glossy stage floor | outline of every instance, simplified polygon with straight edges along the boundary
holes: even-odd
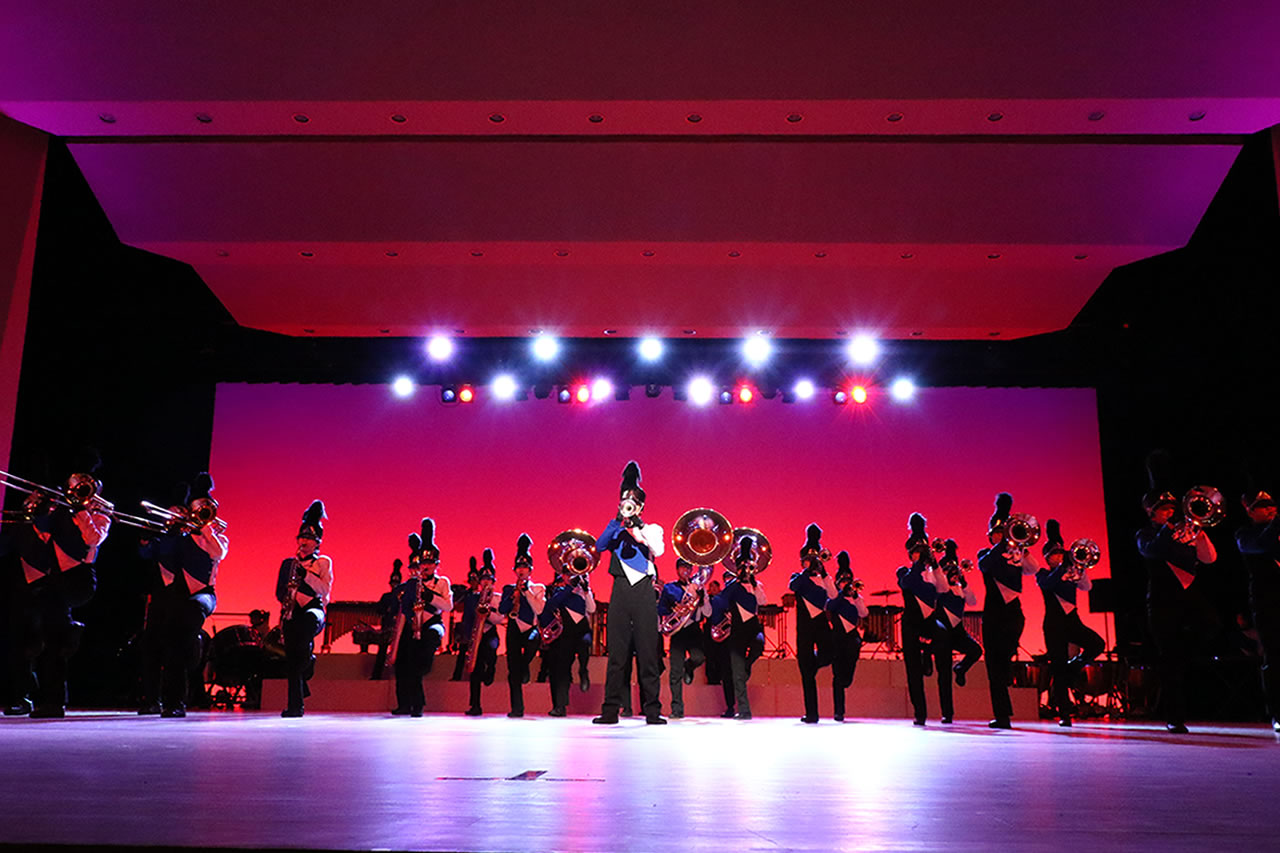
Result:
[[[629,719],[614,727],[594,726],[585,718],[430,715],[418,720],[375,714],[314,713],[291,721],[270,713],[198,712],[177,721],[110,712],[74,712],[65,720],[0,719],[0,837],[9,844],[320,848],[325,849],[680,851],[811,850],[1274,850],[1280,830],[1280,743],[1262,726],[1195,726],[1190,735],[1172,736],[1152,724],[1082,723],[1067,731],[1049,723],[1021,723],[1015,731],[991,731],[981,721],[915,728],[906,720],[825,721],[813,727],[785,717],[744,721],[692,717],[660,727]]]

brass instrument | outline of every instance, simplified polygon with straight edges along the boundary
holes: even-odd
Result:
[[[1063,579],[1070,582],[1077,582],[1082,576],[1084,571],[1095,566],[1101,559],[1101,550],[1097,543],[1087,538],[1082,537],[1073,541],[1067,550],[1071,562],[1067,570],[1063,575]]]
[[[548,546],[548,559],[557,575],[564,570],[568,570],[572,575],[580,576],[590,573],[598,564],[600,556],[595,544],[595,537],[581,529],[568,529],[555,536]]]
[[[1175,539],[1189,543],[1199,532],[1215,526],[1227,517],[1222,493],[1213,486],[1200,485],[1191,488],[1182,498],[1181,505],[1183,520],[1175,530]]]
[[[115,513],[114,504],[97,495],[102,483],[91,475],[82,473],[71,474],[64,488],[59,489],[42,485],[0,470],[0,486],[8,487],[32,496],[23,510],[19,511],[22,517],[16,517],[4,520],[11,521],[30,522],[33,509],[45,501],[77,511],[86,510],[110,515]]]
[[[160,521],[156,524],[162,524],[161,530],[194,533],[210,523],[219,534],[225,532],[228,523],[217,514],[218,506],[217,501],[212,498],[205,497],[195,499],[190,506],[176,510],[168,509],[145,500],[141,501],[141,505],[148,514],[156,516]]]
[[[619,503],[618,514],[624,528],[642,527],[643,523],[640,514],[643,507],[638,501],[633,498],[628,496],[621,499]]]
[[[753,560],[745,565],[739,565],[733,557],[727,557],[724,561],[724,570],[726,577],[733,577],[740,581],[754,584],[757,575],[765,570],[771,561],[772,553],[771,545],[767,537],[758,529],[750,528],[735,528],[733,532],[733,543],[741,542],[743,537],[751,537],[755,543]],[[713,641],[719,643],[727,639],[731,632],[732,620],[732,611],[728,609],[720,621],[712,626],[710,632]],[[829,559],[831,554],[823,548]]]
[[[1009,546],[1025,550],[1034,546],[1040,537],[1040,525],[1035,516],[1025,513],[1014,513],[1009,516],[1004,528],[1004,537]]]
[[[294,604],[301,579],[305,574],[305,569],[302,565],[300,558],[294,557],[286,587],[286,594],[282,604],[282,609],[280,619],[281,626],[291,618]]]
[[[672,538],[673,548],[678,556],[695,565],[713,565],[728,557],[737,540],[734,529],[725,516],[714,509],[696,508],[687,511],[680,516],[672,527]]]
[[[713,567],[709,565],[700,566],[690,577],[689,584],[680,600],[674,605],[670,614],[659,620],[660,633],[669,635],[677,632],[689,624],[701,603],[701,594],[712,573]]]
[[[474,617],[474,622],[464,666],[464,672],[469,675],[474,671],[478,656],[478,651],[480,643],[487,626],[487,618],[490,613],[493,581],[487,577],[481,582]]]

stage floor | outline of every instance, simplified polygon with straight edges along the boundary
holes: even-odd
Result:
[[[1268,727],[1196,725],[1190,735],[1170,736],[1153,724],[1082,723],[1066,731],[1051,723],[1024,723],[1010,733],[973,723],[915,728],[907,721],[864,720],[808,726],[785,718],[738,721],[694,717],[659,727],[630,719],[609,728],[570,718],[428,715],[420,720],[375,714],[312,713],[296,721],[265,713],[193,713],[184,721],[108,712],[74,712],[65,720],[0,719],[0,841],[18,843],[351,849],[683,851],[810,850],[1276,850],[1280,821],[1280,745]]]

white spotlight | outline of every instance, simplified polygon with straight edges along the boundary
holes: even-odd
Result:
[[[414,392],[416,387],[414,381],[408,376],[402,375],[395,378],[391,384],[391,390],[397,397],[404,398],[410,397]]]
[[[809,380],[805,379],[797,382],[793,389],[797,399],[804,400],[812,399],[816,393],[816,389],[814,383]]]
[[[591,401],[598,402],[609,399],[613,395],[614,389],[613,385],[608,379],[602,378],[595,379],[591,386]]]
[[[916,387],[911,379],[903,377],[895,380],[890,387],[891,396],[896,400],[900,402],[906,402],[912,400],[916,391]]]
[[[429,356],[433,361],[442,362],[447,360],[452,356],[454,349],[454,345],[452,339],[443,335],[436,335],[429,339],[427,346],[427,352]]]
[[[772,350],[772,344],[768,337],[758,334],[747,338],[743,343],[743,355],[752,366],[760,366],[768,360]]]
[[[848,343],[848,356],[853,363],[859,365],[870,365],[878,358],[880,349],[878,341],[872,336],[865,334],[859,334]]]
[[[639,342],[638,349],[639,354],[642,359],[648,362],[654,362],[661,358],[664,348],[662,340],[656,337],[645,337]]]
[[[517,390],[517,384],[514,378],[508,374],[501,374],[494,378],[491,383],[491,389],[496,399],[504,401],[508,401],[513,399]]]
[[[552,361],[558,354],[560,347],[559,341],[555,337],[548,335],[538,335],[534,340],[532,346],[532,350],[535,357],[541,361]]]
[[[710,380],[704,377],[697,377],[690,381],[688,388],[688,397],[691,402],[697,405],[706,405],[710,403],[716,393],[713,385]]]

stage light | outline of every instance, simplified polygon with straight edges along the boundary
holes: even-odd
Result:
[[[491,389],[496,400],[507,401],[514,399],[517,389],[517,384],[514,378],[508,374],[501,374],[493,379],[491,383]]]
[[[402,375],[395,378],[391,384],[391,391],[399,398],[407,398],[413,395],[416,386],[412,378]]]
[[[833,394],[832,399],[834,404],[843,405],[848,402],[848,395],[846,391],[842,390],[836,390]]]
[[[454,345],[452,339],[443,335],[436,335],[431,337],[427,345],[427,351],[428,355],[433,361],[440,362],[446,361],[451,357],[454,351]]]
[[[441,402],[444,403],[451,404],[457,402],[457,391],[455,386],[451,385],[445,385],[441,387]]]
[[[890,387],[890,392],[893,398],[900,402],[907,402],[913,399],[916,391],[916,387],[911,379],[903,377],[895,380]]]
[[[854,385],[850,391],[850,397],[855,403],[862,404],[866,402],[868,397],[867,389],[861,385]]]
[[[796,397],[800,400],[808,400],[813,398],[816,393],[816,388],[813,382],[807,379],[802,379],[796,383],[793,390]]]
[[[553,387],[548,383],[536,383],[533,388],[534,395],[536,399],[547,399],[551,394]]]
[[[662,392],[662,386],[655,383],[651,383],[645,385],[645,393],[647,398],[656,398],[660,396]]]
[[[560,343],[555,337],[543,334],[535,337],[532,344],[532,351],[534,355],[538,360],[546,362],[553,360],[558,355],[560,347]]]
[[[715,395],[715,390],[710,380],[704,377],[697,377],[690,381],[687,388],[688,399],[696,405],[705,405],[709,403]]]
[[[563,386],[557,390],[557,401],[562,404],[566,404],[571,402],[572,394],[569,388]]]
[[[762,366],[768,359],[772,350],[772,342],[762,334],[756,334],[745,339],[743,343],[743,354],[746,360],[753,366]]]
[[[737,397],[740,403],[749,403],[753,401],[755,395],[753,389],[747,385],[741,385],[737,391]]]
[[[643,360],[649,362],[654,362],[660,359],[663,353],[664,347],[662,340],[651,336],[641,339],[638,345],[638,353]]]
[[[578,403],[585,403],[589,401],[591,396],[590,388],[585,384],[579,384],[574,391],[574,397]]]
[[[469,385],[463,385],[458,390],[458,400],[462,403],[469,403],[473,402],[475,395],[474,389]]]
[[[734,394],[730,389],[725,388],[720,390],[718,397],[720,405],[731,404],[734,400]]]
[[[591,385],[591,399],[596,402],[600,402],[608,399],[614,392],[614,388],[612,384],[608,379],[602,378],[596,378]]]
[[[875,362],[879,355],[880,349],[878,341],[872,336],[865,334],[858,334],[848,343],[848,357],[856,365],[869,365]]]

